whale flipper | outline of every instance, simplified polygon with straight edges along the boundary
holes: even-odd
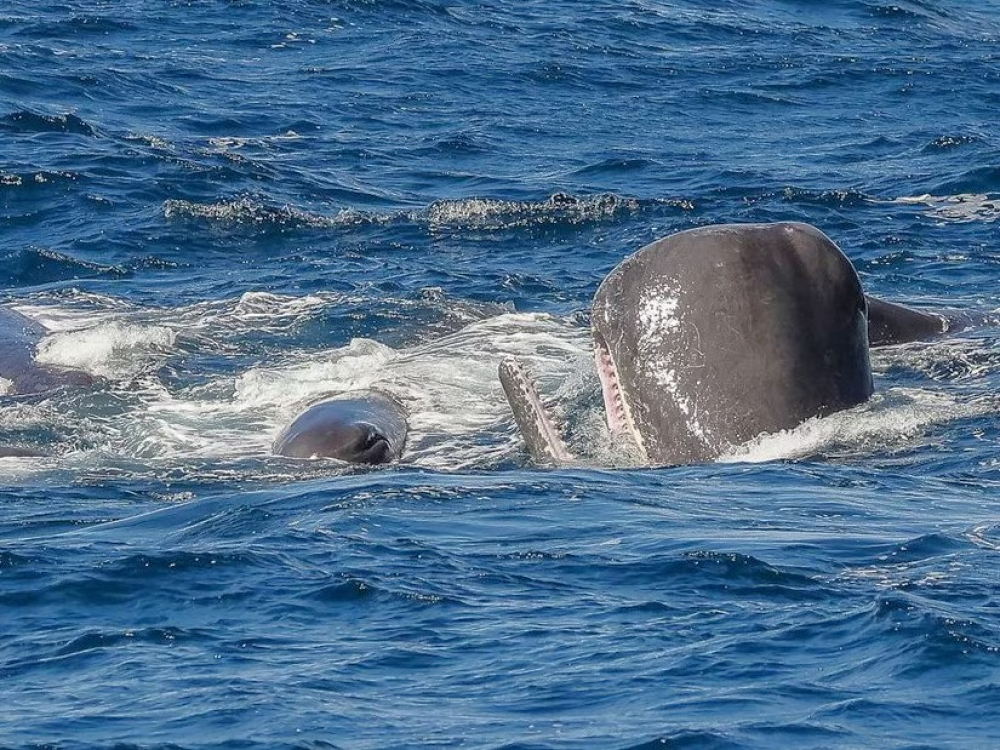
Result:
[[[868,336],[870,347],[885,346],[933,338],[944,334],[951,328],[951,322],[944,315],[919,310],[879,299],[866,295],[868,307]]]
[[[532,459],[538,463],[558,465],[574,461],[567,448],[540,398],[534,383],[521,363],[513,358],[507,358],[499,365],[499,378],[517,425]]]
[[[870,347],[887,346],[932,339],[954,332],[977,326],[996,325],[995,317],[981,312],[955,309],[927,310],[912,308],[866,295],[868,306],[868,334]]]
[[[273,443],[273,453],[294,458],[334,458],[351,463],[366,464],[384,464],[399,458],[405,444],[408,428],[405,410],[396,400],[385,394],[375,391],[358,391],[319,402],[310,406],[281,431]]]

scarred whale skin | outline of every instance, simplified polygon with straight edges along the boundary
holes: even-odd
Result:
[[[851,262],[825,234],[807,223],[717,225],[681,232],[652,243],[626,258],[608,275],[595,294],[591,318],[597,364],[610,431],[628,436],[649,465],[680,464],[707,461],[761,434],[791,428],[809,419],[852,407],[868,399],[873,390],[868,347],[897,344],[941,335],[950,330],[986,322],[979,315],[956,311],[945,314],[914,309],[866,296]],[[558,464],[572,461],[525,368],[511,358],[500,365],[500,380],[530,455],[538,463]]]
[[[761,434],[791,428],[811,417],[826,415],[864,402],[872,393],[867,330],[867,305],[858,276],[850,261],[828,237],[812,226],[798,223],[717,225],[678,233],[644,247],[615,268],[598,288],[592,307],[592,325],[609,415],[616,414],[651,464],[693,463],[714,459],[722,452]]]

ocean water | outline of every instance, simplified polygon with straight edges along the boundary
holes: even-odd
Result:
[[[1000,345],[991,325],[874,354],[877,396],[865,406],[742,446],[712,465],[652,469],[634,466],[604,436],[588,332],[588,304],[603,276],[631,251],[670,232],[719,222],[797,220],[821,227],[853,260],[869,293],[915,304],[996,313],[1000,270],[1000,2],[762,0],[758,2],[371,0],[4,0],[0,5],[0,300],[51,327],[38,357],[99,375],[96,389],[37,398],[0,397],[0,443],[38,446],[51,457],[0,460],[0,748],[82,748],[986,748],[1000,743]],[[412,436],[401,464],[374,472],[269,456],[273,436],[304,403],[325,393],[370,386],[392,391],[411,411]],[[506,354],[528,361],[582,460],[565,470],[537,469],[524,456],[495,374]]]

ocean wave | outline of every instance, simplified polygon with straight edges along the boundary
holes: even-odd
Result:
[[[916,372],[936,382],[961,384],[970,387],[987,386],[976,390],[988,392],[989,377],[994,373],[1000,372],[1000,350],[991,345],[991,339],[963,338],[956,337],[910,345],[880,348],[873,353],[872,362],[873,370],[879,374],[894,372]],[[985,324],[996,325],[997,312],[987,313]]]
[[[969,541],[978,546],[991,551],[1000,551],[1000,524],[992,523],[980,524],[968,532],[967,537]]]
[[[619,175],[652,170],[660,171],[666,168],[662,162],[648,158],[624,157],[608,158],[575,170],[572,174],[578,177],[601,175]]]
[[[781,191],[780,196],[783,200],[791,203],[813,205],[844,209],[874,204],[877,200],[874,196],[856,189],[839,189],[821,190],[787,187]]]
[[[696,730],[683,730],[641,742],[622,746],[620,750],[680,750],[688,748],[699,748],[703,750],[747,750],[757,745],[740,742],[728,734],[720,731]],[[528,745],[515,745],[505,746],[504,750],[534,750],[546,747],[534,744]]]
[[[27,248],[13,251],[1,256],[3,261],[3,270],[0,275],[5,286],[35,286],[84,278],[104,278],[119,279],[131,275],[128,270],[120,267],[99,264],[77,258],[54,250],[41,248]]]
[[[993,222],[1000,219],[1000,193],[961,193],[952,195],[934,195],[928,194],[899,197],[889,202],[907,205],[917,205],[926,207],[930,215],[937,219],[955,222]]]
[[[353,222],[357,218],[352,213],[346,221],[338,215],[333,217],[313,213],[291,206],[275,206],[249,196],[244,196],[239,198],[211,203],[200,203],[183,200],[167,200],[162,207],[166,219],[201,219],[216,223],[240,225],[255,228],[279,230],[303,227],[308,228],[330,228]]]
[[[902,647],[893,662],[893,672],[900,676],[913,676],[936,669],[941,665],[973,661],[977,654],[1000,654],[1000,632],[975,618],[954,614],[951,603],[933,600],[926,596],[918,597],[899,590],[877,596],[871,608],[870,615],[873,625],[883,630],[891,630],[895,639],[903,638]]]
[[[669,206],[685,211],[693,210],[693,203],[682,199],[643,200],[611,194],[576,196],[564,193],[557,193],[542,201],[523,201],[486,198],[451,199],[435,202],[423,210],[372,212],[348,208],[331,215],[317,213],[288,205],[276,205],[267,199],[248,195],[233,199],[209,203],[172,199],[164,202],[163,211],[166,219],[193,219],[268,231],[280,231],[299,228],[326,229],[373,224],[407,223],[421,225],[433,232],[471,230],[499,231],[546,226],[571,226],[600,223],[619,219],[656,206]]]
[[[932,153],[938,151],[956,149],[965,146],[981,142],[982,138],[976,135],[941,135],[936,138],[925,146],[924,151]]]
[[[91,35],[103,37],[107,35],[122,31],[131,31],[136,29],[135,23],[121,18],[101,15],[81,14],[74,14],[56,21],[43,21],[33,24],[30,33],[40,38],[60,38]]]
[[[35,172],[25,173],[8,172],[0,170],[0,189],[8,188],[35,187],[57,183],[77,182],[81,176],[77,173],[64,171],[48,171],[44,170]]]
[[[588,223],[598,223],[638,212],[643,207],[639,200],[611,194],[603,194],[579,197],[564,193],[557,193],[543,201],[519,201],[479,198],[440,201],[433,204],[426,210],[426,221],[432,231],[451,229],[502,230],[549,225],[576,225]]]
[[[76,115],[71,113],[59,115],[47,115],[25,110],[20,110],[0,117],[0,128],[23,133],[69,133],[93,137],[97,135],[95,128]]]
[[[151,363],[162,359],[173,347],[177,334],[165,326],[143,327],[120,322],[109,322],[87,329],[51,334],[40,343],[36,357],[37,362],[66,368],[83,370],[94,375],[121,380],[132,378],[150,369]]]
[[[647,556],[641,561],[629,560],[622,563],[600,566],[602,577],[622,585],[658,580],[680,594],[692,590],[725,592],[726,597],[759,597],[798,600],[827,597],[829,593],[822,581],[800,573],[779,569],[751,555],[733,552],[722,552],[702,549],[669,556]]]
[[[282,134],[270,136],[249,137],[221,136],[209,137],[208,142],[211,148],[221,151],[238,150],[249,148],[272,148],[277,145],[304,140],[303,136],[293,130],[289,130]]]

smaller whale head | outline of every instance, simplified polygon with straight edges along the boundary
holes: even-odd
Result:
[[[312,430],[299,429],[296,435],[280,443],[276,451],[286,456],[304,458],[335,458],[346,462],[372,465],[386,463],[392,459],[392,452],[388,439],[375,425],[362,422],[357,423],[328,425],[326,429]]]
[[[333,458],[350,463],[372,465],[387,463],[399,457],[403,448],[407,432],[406,416],[402,406],[389,396],[372,390],[350,394],[313,404],[293,420],[275,439],[273,449],[275,454],[296,458]]]

